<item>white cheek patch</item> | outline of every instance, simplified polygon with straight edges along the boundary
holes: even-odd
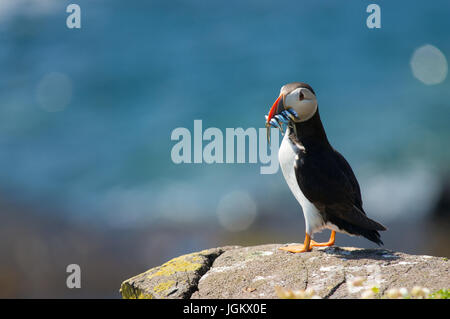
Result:
[[[317,109],[317,102],[315,98],[311,99],[307,99],[299,100],[299,95],[301,88],[297,88],[285,97],[285,107],[287,108],[291,107],[298,113],[299,117],[299,122],[305,121],[311,118],[315,113]]]
[[[291,107],[295,108],[296,105],[300,102],[299,99],[299,93],[300,89],[296,89],[286,96],[284,101],[285,107]]]

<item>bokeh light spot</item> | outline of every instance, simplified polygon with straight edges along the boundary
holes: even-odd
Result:
[[[442,82],[446,79],[448,71],[448,64],[445,55],[436,47],[432,45],[427,44],[416,49],[411,59],[410,63],[414,77],[415,77],[422,82],[427,85],[431,85],[438,84]]]
[[[220,224],[228,231],[235,232],[242,231],[248,229],[254,221],[257,213],[257,207],[255,202],[251,196],[247,192],[241,191],[234,191],[223,196],[220,200],[217,209],[217,213]]]

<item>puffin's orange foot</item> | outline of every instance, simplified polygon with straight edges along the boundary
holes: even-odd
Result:
[[[327,243],[318,243],[313,240],[311,240],[311,247],[326,247],[331,246],[335,243],[325,242]]]
[[[318,243],[313,240],[311,240],[310,245],[313,247],[326,247],[334,245],[335,241],[335,232],[334,229],[331,233],[329,241],[324,243]]]
[[[309,249],[306,249],[305,245],[289,245],[291,246],[279,247],[280,251],[281,250],[287,251],[292,253],[296,253],[307,252],[311,251],[311,250],[310,246]]]

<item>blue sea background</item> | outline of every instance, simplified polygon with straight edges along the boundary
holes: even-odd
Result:
[[[260,175],[261,164],[174,164],[171,158],[171,131],[180,126],[192,131],[195,118],[202,120],[203,128],[260,128],[282,85],[295,81],[308,82],[317,93],[322,120],[331,143],[347,158],[360,182],[366,210],[369,216],[388,226],[389,231],[383,234],[387,248],[425,254],[449,254],[448,245],[442,242],[432,249],[413,231],[421,229],[439,195],[442,179],[449,173],[450,101],[449,78],[436,85],[426,85],[413,76],[410,62],[415,49],[427,44],[435,45],[448,58],[450,54],[450,1],[380,1],[382,29],[368,29],[366,8],[372,1],[146,1],[93,0],[57,1],[2,0],[0,8],[0,199],[4,219],[1,269],[5,296],[103,296],[115,296],[122,280],[179,254],[219,245],[303,241],[303,217],[281,174]],[[95,256],[124,266],[114,266],[110,276],[77,293],[60,287],[56,284],[43,288],[40,280],[55,281],[54,272],[63,272],[68,255],[79,256],[94,279],[100,271]],[[249,227],[239,232],[229,232],[217,216],[218,207],[225,195],[245,194],[246,202],[257,208]],[[74,1],[82,9],[82,29],[66,28],[66,6]],[[342,235],[337,242],[366,247],[375,247],[367,241]],[[31,264],[41,265],[29,279],[17,286],[20,277]],[[42,100],[51,102],[56,111],[42,106]],[[66,247],[55,248],[59,240],[70,242]],[[56,73],[61,81],[44,81]],[[241,204],[237,203],[229,209],[242,209]],[[141,246],[127,246],[140,240]],[[99,245],[94,251],[88,247]]]

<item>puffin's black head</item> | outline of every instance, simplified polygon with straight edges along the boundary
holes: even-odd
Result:
[[[308,84],[300,82],[295,82],[284,85],[281,89],[279,96],[271,108],[267,119],[266,126],[270,125],[272,119],[277,115],[281,115],[281,117],[276,117],[277,120],[282,119],[287,117],[287,121],[292,121],[296,123],[307,121],[316,113],[318,104],[314,91]]]

